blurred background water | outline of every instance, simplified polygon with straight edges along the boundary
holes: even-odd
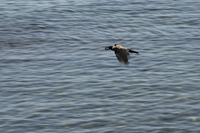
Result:
[[[45,132],[60,133],[146,133],[170,133],[174,132],[183,133],[200,133],[200,127],[200,57],[200,1],[196,0],[147,0],[103,0],[99,1],[87,0],[1,0],[0,5],[0,98],[0,132],[5,133]],[[127,66],[119,63],[113,51],[105,51],[104,47],[118,44],[140,52],[139,55],[131,54],[130,64]]]

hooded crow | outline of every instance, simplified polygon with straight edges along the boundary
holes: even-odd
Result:
[[[129,52],[131,53],[135,53],[139,54],[139,52],[131,50],[132,49],[127,49],[127,48],[117,44],[114,45],[116,46],[113,46],[105,47],[105,50],[113,50],[115,52],[117,59],[121,62],[126,63],[124,64],[129,64],[128,60]]]

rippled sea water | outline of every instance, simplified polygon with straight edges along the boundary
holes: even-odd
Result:
[[[183,0],[179,1],[175,0],[103,0],[99,1],[87,0],[8,0],[2,0],[0,4],[0,97],[0,132],[5,133],[45,132],[50,133],[123,133],[200,133],[200,27],[200,1],[196,0]],[[105,51],[105,47],[114,45],[119,44],[126,47],[140,52],[139,56],[132,53],[129,66],[119,63],[113,51]]]

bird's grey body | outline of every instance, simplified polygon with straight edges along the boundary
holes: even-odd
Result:
[[[134,53],[138,53],[136,54],[140,53],[129,49],[127,49],[127,48],[120,45],[115,44],[115,46],[110,46],[105,48],[105,50],[108,50],[109,49],[114,51],[118,60],[121,62],[125,63],[126,64],[130,63],[128,62],[129,52]]]

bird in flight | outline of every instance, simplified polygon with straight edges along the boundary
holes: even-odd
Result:
[[[105,50],[113,50],[115,52],[116,56],[119,61],[124,63],[125,64],[129,64],[128,60],[129,54],[130,53],[135,53],[139,54],[139,52],[135,51],[132,50],[117,44],[114,45],[116,46],[113,46],[105,47]]]

